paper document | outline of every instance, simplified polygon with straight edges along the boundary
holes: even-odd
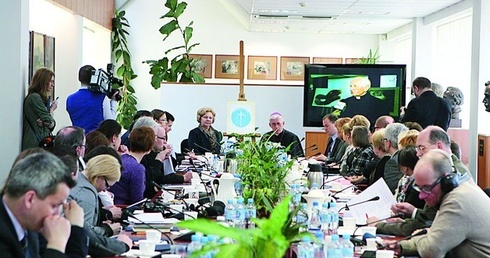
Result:
[[[385,182],[383,178],[381,178],[358,195],[350,200],[346,204],[354,217],[358,221],[356,222],[362,224],[366,219],[366,214],[370,217],[375,216],[381,219],[389,217],[391,211],[390,206],[396,203],[394,196]],[[350,205],[365,201],[377,196],[381,198],[376,201],[371,201],[350,207]],[[343,207],[342,204],[338,206]]]
[[[173,218],[171,218],[165,219],[161,213],[143,213],[139,214],[135,214],[134,216],[140,220],[142,221],[138,221],[137,219],[130,217],[128,218],[129,222],[137,224],[142,224],[142,222],[149,224],[157,223],[162,224],[173,224],[178,222],[180,220]]]

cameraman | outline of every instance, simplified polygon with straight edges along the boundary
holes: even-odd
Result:
[[[116,119],[117,102],[116,100],[120,93],[121,92],[117,91],[109,97],[104,91],[104,89],[100,89],[94,90],[89,87],[92,75],[96,70],[92,65],[85,65],[79,69],[79,79],[81,86],[79,90],[68,97],[66,103],[66,108],[73,125],[84,128],[86,133],[88,133],[95,130],[101,122],[107,119]]]

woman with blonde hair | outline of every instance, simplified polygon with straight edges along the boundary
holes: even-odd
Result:
[[[410,129],[412,130],[404,131],[400,132],[400,133],[398,136],[398,149],[400,150],[410,145],[414,145],[415,147],[419,133],[420,132],[414,129]]]
[[[206,152],[211,152],[214,154],[220,154],[221,150],[221,146],[220,143],[222,139],[222,133],[212,127],[213,122],[214,124],[216,113],[212,108],[205,107],[197,110],[197,121],[200,125],[189,132],[188,141],[188,149],[193,150],[194,154],[198,155],[202,155]]]
[[[56,124],[53,115],[57,107],[57,100],[51,100],[49,96],[54,89],[55,79],[54,72],[47,68],[42,67],[38,69],[34,75],[28,90],[28,95],[25,97],[23,107],[23,121],[22,144],[22,150],[25,150],[29,148],[39,147],[41,141],[51,134]]]
[[[104,237],[109,237],[120,233],[120,223],[107,223],[101,220],[100,217],[102,207],[97,194],[108,189],[120,179],[121,175],[121,166],[118,160],[110,154],[103,154],[94,157],[89,160],[86,165],[86,169],[78,176],[76,186],[70,192],[69,198],[74,200],[83,208],[84,212],[85,226],[93,233],[99,236],[97,241]],[[119,235],[117,239],[106,238],[104,242],[105,247],[117,253],[122,253],[128,250],[132,245],[131,239],[125,235]],[[91,248],[89,248],[89,255],[91,252]]]
[[[372,136],[372,145],[374,153],[379,159],[373,172],[369,175],[368,180],[368,185],[372,184],[382,177],[383,177],[385,165],[390,158],[391,157],[389,153],[386,148],[385,141],[385,129],[383,128],[374,132]]]

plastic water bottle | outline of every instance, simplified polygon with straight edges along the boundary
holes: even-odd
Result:
[[[313,203],[313,208],[312,206],[311,216],[309,217],[308,226],[309,231],[313,233],[316,231],[319,231],[320,229],[321,224],[319,216],[319,211],[318,202],[316,201],[314,202]]]
[[[255,206],[253,198],[249,198],[247,204],[247,216],[248,222],[247,220],[248,228],[255,228],[255,223],[251,220],[254,218],[256,218],[256,206]]]
[[[308,236],[304,236],[302,239],[301,243],[298,246],[298,258],[314,258],[314,252],[313,247],[310,242],[310,237]]]
[[[328,246],[327,251],[327,257],[330,258],[341,258],[341,246],[339,242],[339,236],[335,234],[331,236],[332,238],[332,239]]]
[[[324,202],[323,204],[322,202],[322,207],[319,214],[321,225],[321,229],[323,233],[328,234],[328,228],[330,221],[330,219],[328,207],[328,203]]]
[[[317,231],[315,234],[315,236],[318,242],[315,242],[313,243],[314,255],[315,258],[323,258],[324,256],[324,246],[323,248],[324,242],[324,235],[322,231]]]
[[[308,220],[307,211],[307,207],[306,203],[301,203],[300,206],[300,208],[296,217],[296,223],[301,225],[300,231],[301,230],[305,231],[307,224]]]
[[[348,234],[344,234],[342,237],[342,241],[340,242],[342,249],[341,247],[342,258],[353,258],[354,256],[354,244],[350,241],[350,237]]]
[[[336,203],[334,202],[330,202],[329,215],[330,221],[328,230],[328,234],[331,235],[337,234],[337,231],[339,222],[339,218],[338,213],[336,207]]]
[[[233,199],[228,199],[227,204],[225,208],[225,220],[230,226],[234,226],[233,222],[234,223],[236,215],[236,211]]]
[[[207,236],[203,236],[201,239],[202,246],[204,246],[209,242],[209,238]],[[211,258],[211,252],[209,252],[205,254],[200,256],[200,258]]]
[[[194,252],[199,251],[202,247],[201,241],[201,237],[198,235],[195,234],[191,236],[191,242],[187,247],[187,254],[189,255],[193,253]]]
[[[235,227],[238,228],[245,228],[245,219],[246,209],[244,204],[244,200],[243,198],[239,198],[237,201],[236,209],[235,222]]]

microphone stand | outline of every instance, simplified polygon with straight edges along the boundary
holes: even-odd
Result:
[[[346,190],[348,189],[357,186],[354,184],[352,184],[340,190],[335,192],[331,197],[335,199],[336,200],[340,199],[338,198],[340,197],[336,197],[337,194],[341,193]]]
[[[208,192],[208,190],[206,184],[202,178],[202,177],[201,173],[199,173],[193,161],[191,160],[193,159],[190,159],[190,163],[193,167],[194,168],[196,173],[198,173],[199,178],[205,189],[207,197],[208,196],[212,195]]]
[[[403,213],[399,212],[399,213],[393,215],[386,218],[380,219],[369,223],[361,224],[356,224],[356,228],[352,234],[351,236],[355,236],[356,231],[360,228],[363,227],[367,226],[371,224],[381,222],[388,219],[394,218],[398,218],[403,216]]]
[[[378,196],[376,196],[372,198],[367,200],[356,203],[355,203],[351,205],[350,206],[346,204],[345,206],[341,208],[338,212],[339,213],[343,210],[345,209],[347,211],[350,209],[348,208],[354,206],[365,203],[372,201],[377,201],[381,198]]]

